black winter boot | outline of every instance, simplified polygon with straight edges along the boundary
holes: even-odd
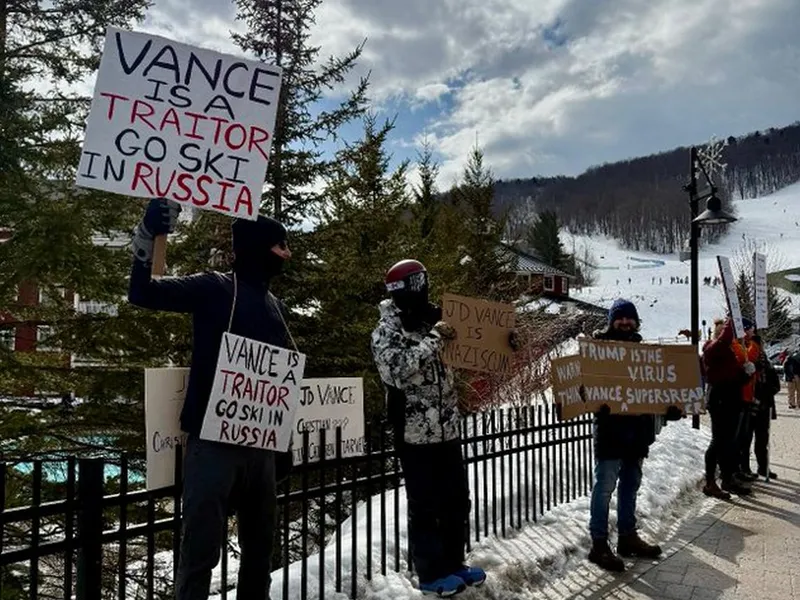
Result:
[[[751,494],[752,490],[734,477],[730,480],[724,481],[722,482],[721,489],[727,492],[741,496],[745,496]]]
[[[707,496],[723,500],[730,500],[731,498],[730,493],[724,491],[718,486],[716,482],[707,483],[703,489],[703,493]]]
[[[645,542],[639,537],[637,533],[619,536],[617,551],[623,557],[634,557],[654,559],[659,557],[662,552],[661,548],[656,545],[651,545]]]
[[[612,551],[606,539],[597,539],[593,541],[593,545],[588,557],[590,561],[605,570],[615,572],[624,572],[625,568],[624,562],[616,555]]]

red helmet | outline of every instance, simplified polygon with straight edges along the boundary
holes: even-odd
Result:
[[[425,267],[421,262],[411,259],[406,259],[397,263],[389,269],[385,277],[385,282],[387,291],[392,292],[396,292],[400,290],[419,291],[427,284],[427,271]]]

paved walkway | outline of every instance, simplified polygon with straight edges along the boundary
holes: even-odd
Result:
[[[622,576],[608,575],[588,563],[567,576],[549,583],[542,591],[541,598],[575,598],[589,600],[606,598],[618,600],[661,600],[670,599],[705,600],[800,600],[800,410],[788,410],[785,394],[778,397],[778,420],[772,422],[772,469],[780,478],[769,483],[755,482],[753,496],[725,502],[708,499],[698,493],[692,496],[693,506],[661,543],[666,555],[659,562],[638,561]]]

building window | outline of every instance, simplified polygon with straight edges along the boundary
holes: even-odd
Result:
[[[544,276],[544,291],[554,291],[554,277],[552,276]]]
[[[15,328],[2,328],[0,331],[0,348],[13,351],[15,348]]]
[[[47,304],[51,301],[59,298],[64,299],[66,295],[66,289],[60,286],[54,288],[55,294],[50,294],[44,289],[40,287],[39,290],[39,304]]]
[[[55,347],[51,345],[51,340],[53,333],[51,326],[37,326],[37,350],[44,352],[51,352],[55,350]]]
[[[567,277],[562,277],[562,293],[566,295],[568,293],[569,289],[569,281]]]

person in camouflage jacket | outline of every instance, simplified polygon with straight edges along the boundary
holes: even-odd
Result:
[[[410,444],[425,444],[451,441],[459,438],[459,417],[452,370],[443,365],[440,354],[448,332],[439,319],[427,332],[423,329],[408,331],[403,329],[400,310],[392,299],[387,299],[380,304],[380,321],[372,336],[372,347],[379,373],[383,382],[391,391],[387,396],[389,419],[397,435],[401,434],[404,442]]]
[[[377,368],[386,390],[388,419],[394,431],[395,448],[402,466],[408,505],[408,529],[411,560],[419,577],[420,591],[447,597],[484,582],[486,577],[483,570],[465,565],[466,524],[470,508],[469,490],[461,447],[457,398],[452,370],[443,364],[441,354],[445,341],[456,336],[454,329],[443,321],[441,308],[428,302],[428,273],[419,261],[405,260],[392,267],[387,274],[385,284],[391,297],[380,304],[380,320],[372,335],[372,351]]]

